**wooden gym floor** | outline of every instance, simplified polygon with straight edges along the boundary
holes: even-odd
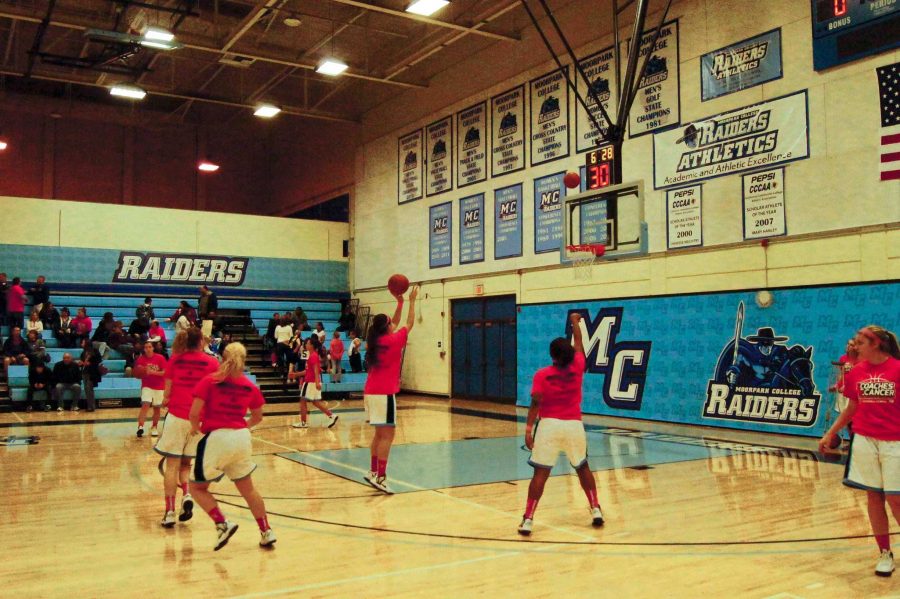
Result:
[[[342,403],[335,429],[317,428],[322,416],[314,411],[310,430],[292,430],[292,405],[267,405],[267,417],[254,433],[255,483],[265,498],[278,539],[274,551],[259,549],[256,525],[231,483],[213,485],[226,515],[241,526],[226,548],[213,553],[214,528],[199,507],[192,521],[168,531],[159,527],[163,503],[153,439],[134,437],[137,409],[0,415],[0,437],[39,435],[38,445],[0,445],[3,551],[0,595],[7,597],[127,597],[131,596],[302,597],[614,596],[629,597],[879,597],[900,595],[900,576],[886,579],[872,575],[877,553],[867,525],[864,494],[841,486],[842,465],[819,461],[808,451],[815,443],[785,438],[587,416],[590,451],[607,525],[593,530],[576,477],[565,472],[550,479],[529,540],[516,535],[528,485],[527,453],[521,449],[525,410],[491,404],[408,396],[400,400],[400,425],[389,473],[399,494],[384,497],[358,481],[368,465],[365,448],[371,437],[359,400]]]

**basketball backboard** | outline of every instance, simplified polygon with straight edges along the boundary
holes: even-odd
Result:
[[[588,244],[602,244],[606,245],[605,259],[647,254],[647,226],[644,221],[643,182],[631,182],[587,191],[565,198],[563,209],[563,235],[560,254],[561,263],[567,264],[574,260],[567,247]]]

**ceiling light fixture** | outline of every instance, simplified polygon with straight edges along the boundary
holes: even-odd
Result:
[[[0,137],[0,151],[5,151],[8,147],[8,143],[5,139],[5,138]]]
[[[287,17],[283,19],[283,24],[288,27],[295,28],[301,26],[301,19],[294,17]]]
[[[147,92],[144,90],[136,86],[124,84],[118,84],[110,88],[110,94],[114,96],[124,97],[130,99],[141,100],[146,96]]]
[[[319,63],[316,69],[317,73],[333,76],[339,75],[349,67],[340,60],[332,58],[328,58]]]
[[[282,111],[279,107],[270,104],[261,104],[255,108],[254,115],[263,118],[272,118]]]
[[[449,0],[415,0],[406,8],[406,12],[424,16],[430,16],[450,3]]]
[[[205,172],[215,172],[219,170],[220,166],[217,164],[209,160],[201,160],[198,164],[198,170]]]
[[[173,33],[165,29],[157,27],[148,27],[143,34],[143,39],[146,40],[166,42],[170,42],[174,40],[175,37]]]

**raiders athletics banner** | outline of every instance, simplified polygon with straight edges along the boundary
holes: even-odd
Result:
[[[809,157],[807,91],[803,91],[689,123],[684,127],[654,135],[654,187],[658,189],[795,161]]]
[[[491,176],[495,177],[525,169],[525,89],[523,85],[501,94],[492,98],[491,103],[492,124],[491,149]]]
[[[426,189],[426,195],[430,196],[439,194],[452,189],[452,162],[453,158],[452,145],[452,117],[449,116],[426,127],[426,147],[428,151],[428,156],[426,174],[427,178]]]
[[[591,87],[610,118],[615,119],[617,90],[615,88],[615,55],[613,47],[609,47],[579,61],[580,66],[590,83]],[[576,139],[576,152],[583,152],[598,147],[606,138],[607,124],[601,113],[599,106],[589,92],[582,77],[578,76],[575,81],[579,91],[597,122],[603,129],[599,131],[593,124],[588,112],[583,108],[580,102],[576,102],[576,117],[575,121]]]
[[[487,176],[487,112],[486,101],[457,113],[457,187],[463,187],[486,180]]]
[[[658,40],[651,50],[651,44],[655,31],[645,32],[641,39],[640,60],[650,53],[650,57],[629,115],[629,135],[635,137],[677,125],[680,121],[680,81],[678,20],[666,24],[661,28]]]
[[[704,101],[745,89],[782,77],[781,42],[781,30],[776,29],[703,55],[700,60],[702,97]]]
[[[398,145],[398,184],[399,188],[398,203],[402,204],[423,198],[423,148],[422,129],[416,131],[399,138]]]
[[[160,253],[147,253],[123,251],[119,255],[118,263],[111,282],[130,283],[182,285],[186,283],[211,284],[218,286],[239,286],[243,284],[250,258]]]
[[[569,90],[566,80],[568,73],[568,66],[562,71],[557,70],[531,81],[530,86],[530,107],[531,165],[535,166],[568,156],[570,152],[569,143]]]

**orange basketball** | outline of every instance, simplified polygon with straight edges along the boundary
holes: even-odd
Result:
[[[134,378],[142,379],[147,373],[146,367],[142,366],[137,366],[133,368],[132,374],[133,374]]]
[[[567,172],[564,177],[564,183],[567,188],[572,189],[579,187],[581,180],[580,175],[576,172]]]
[[[393,274],[388,281],[388,288],[392,295],[400,295],[406,292],[411,284],[405,275],[399,274]]]

